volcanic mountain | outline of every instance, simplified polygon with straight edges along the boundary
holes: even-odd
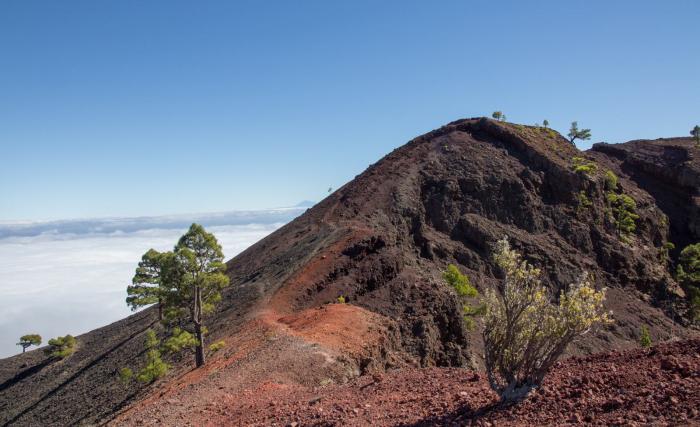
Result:
[[[328,385],[353,384],[383,372],[431,367],[465,367],[478,370],[482,367],[480,331],[465,328],[460,301],[440,276],[449,264],[456,264],[480,291],[496,286],[501,278],[490,257],[494,242],[507,235],[513,246],[546,272],[544,279],[555,295],[585,271],[594,275],[597,286],[607,286],[607,305],[614,313],[615,323],[569,347],[570,356],[637,348],[639,329],[646,325],[656,341],[687,339],[696,334],[684,318],[685,296],[671,274],[679,249],[700,239],[700,151],[690,138],[633,141],[623,144],[598,144],[583,153],[553,130],[477,118],[456,121],[415,139],[397,149],[299,217],[228,262],[231,284],[216,312],[208,320],[211,342],[224,339],[227,347],[212,355],[205,368],[193,369],[190,354],[171,355],[172,372],[151,386],[120,384],[118,369],[143,363],[145,331],[150,328],[160,331],[153,308],[78,337],[78,351],[62,361],[49,360],[40,349],[0,361],[0,423],[16,425],[75,424],[161,424],[213,423],[214,406],[234,406],[246,396],[274,396],[284,390],[313,390]],[[629,195],[636,203],[636,228],[631,234],[621,234],[608,198],[608,193]],[[616,184],[607,183],[608,170],[619,178]],[[665,244],[672,241],[677,249],[669,252]],[[345,304],[335,303],[343,295]]]

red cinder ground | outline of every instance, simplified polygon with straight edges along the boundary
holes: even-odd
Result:
[[[234,394],[218,393],[200,389],[196,400],[183,395],[175,399],[164,399],[116,421],[120,424],[208,425],[213,426],[235,425],[284,426],[376,425],[381,426],[477,425],[490,426],[561,425],[578,424],[601,425],[700,425],[700,339],[659,344],[651,349],[609,353],[580,358],[569,358],[559,363],[547,378],[543,386],[520,403],[509,406],[499,405],[497,397],[490,389],[483,373],[453,368],[404,369],[382,374],[361,376],[345,384],[307,387],[280,384],[269,381]]]

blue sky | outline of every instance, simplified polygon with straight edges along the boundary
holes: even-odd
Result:
[[[593,142],[684,135],[700,120],[700,1],[681,1],[393,2],[265,1],[22,1],[0,2],[0,221],[109,216],[153,215],[288,206],[305,199],[321,200],[329,186],[339,187],[390,150],[423,133],[455,119],[504,111],[510,120],[528,124],[547,118],[553,127],[564,132],[573,119],[593,130]]]

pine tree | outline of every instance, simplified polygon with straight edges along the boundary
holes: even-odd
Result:
[[[168,256],[153,249],[152,248],[143,255],[139,263],[132,281],[132,285],[127,287],[127,295],[126,302],[130,307],[134,311],[141,307],[154,304],[158,304],[159,321],[163,319],[163,289],[161,288],[163,272],[163,265],[164,257]]]
[[[213,234],[206,232],[202,225],[192,224],[188,232],[181,237],[175,248],[174,254],[181,273],[179,283],[175,283],[172,291],[168,292],[168,299],[167,304],[174,309],[175,316],[186,312],[194,330],[194,337],[196,341],[195,354],[196,367],[203,366],[205,362],[204,345],[204,327],[203,323],[204,315],[212,311],[214,307],[221,299],[221,292],[229,283],[228,277],[224,274],[226,267],[223,261],[223,254],[222,249]]]
[[[33,345],[37,346],[41,345],[42,339],[40,335],[36,334],[29,334],[22,336],[17,344],[18,345],[22,346],[23,352],[24,353],[28,347]]]
[[[571,127],[568,135],[570,143],[574,144],[575,139],[585,140],[589,140],[591,137],[591,129],[578,129],[577,121],[571,122]]]
[[[690,132],[690,135],[693,136],[696,142],[696,144],[700,145],[700,126],[696,125]]]

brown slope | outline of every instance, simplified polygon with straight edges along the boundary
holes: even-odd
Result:
[[[211,340],[225,338],[229,347],[213,357],[206,369],[189,372],[189,355],[170,361],[176,368],[157,388],[121,387],[114,378],[119,367],[137,364],[143,348],[142,331],[154,320],[150,310],[115,324],[79,337],[80,348],[73,357],[23,376],[19,372],[33,369],[42,359],[37,352],[0,361],[0,374],[8,379],[0,390],[1,422],[13,421],[20,425],[88,423],[111,418],[121,406],[131,405],[119,420],[127,421],[150,407],[164,405],[175,415],[179,411],[167,402],[202,395],[203,403],[265,383],[312,386],[326,381],[342,382],[361,373],[408,365],[439,366],[479,365],[478,332],[468,333],[461,323],[460,308],[452,292],[441,283],[440,273],[448,263],[457,263],[482,290],[498,281],[488,256],[491,244],[506,233],[529,259],[548,269],[547,280],[555,290],[574,280],[583,269],[594,272],[600,284],[610,285],[609,302],[618,320],[615,326],[583,341],[573,352],[585,352],[633,346],[640,324],[648,324],[656,340],[686,335],[687,331],[658,310],[660,290],[674,287],[666,264],[659,261],[659,249],[670,233],[654,196],[620,170],[622,188],[637,199],[640,217],[638,235],[628,243],[621,242],[607,218],[601,173],[588,177],[572,172],[571,157],[582,154],[554,132],[482,119],[457,121],[414,140],[390,154],[297,219],[242,253],[229,263],[232,286],[210,324]],[[586,190],[594,204],[587,212],[577,212],[577,192]],[[349,306],[318,308],[344,294]],[[613,161],[601,155],[600,163]],[[664,304],[672,314],[673,304]]]

